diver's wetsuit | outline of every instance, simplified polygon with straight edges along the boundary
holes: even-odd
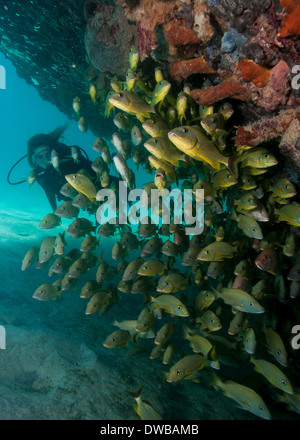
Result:
[[[57,201],[63,200],[66,201],[71,199],[60,193],[61,187],[67,182],[64,176],[68,174],[75,173],[84,168],[92,177],[96,177],[96,174],[91,167],[92,161],[84,157],[79,149],[78,161],[77,164],[71,156],[71,147],[68,146],[62,143],[57,143],[53,147],[58,154],[60,159],[60,163],[59,167],[60,173],[56,171],[52,164],[51,164],[45,169],[39,166],[34,169],[37,176],[36,180],[44,190],[51,206],[54,211],[57,207]],[[110,181],[120,182],[118,178],[110,175]],[[97,189],[101,189],[101,183]]]

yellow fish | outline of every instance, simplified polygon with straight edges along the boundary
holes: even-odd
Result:
[[[293,203],[284,206],[279,209],[274,208],[274,214],[278,216],[278,220],[280,221],[284,221],[293,226],[300,226],[300,204],[295,202],[291,202]]]
[[[168,134],[170,141],[180,150],[191,157],[196,160],[205,162],[207,163],[217,170],[221,170],[221,164],[223,164],[235,175],[237,174],[234,168],[234,159],[223,155],[220,152],[213,142],[206,137],[198,126],[182,126],[173,129]]]
[[[173,382],[181,380],[186,378],[190,378],[194,377],[196,371],[203,368],[205,363],[206,357],[201,354],[193,354],[185,356],[172,366],[167,376],[166,380],[169,382]]]
[[[198,255],[197,259],[201,261],[222,261],[226,258],[233,258],[234,255],[237,249],[237,248],[228,243],[222,241],[218,242],[217,241],[215,242],[210,244],[203,249],[202,249]]]
[[[252,356],[250,360],[255,366],[255,370],[263,375],[271,384],[285,392],[290,394],[294,393],[292,386],[289,380],[285,375],[280,369],[270,362],[262,359],[254,359]]]
[[[97,190],[95,186],[88,177],[78,173],[76,174],[77,173],[73,174],[70,174],[65,176],[66,179],[69,184],[75,188],[78,192],[84,194],[93,203],[96,199]]]
[[[147,140],[144,144],[145,148],[152,154],[159,159],[165,160],[169,162],[175,166],[179,166],[179,161],[187,161],[184,155],[180,153],[180,151],[170,142],[168,138],[162,137],[155,137]]]
[[[138,389],[134,391],[132,391],[128,390],[127,392],[135,399],[136,403],[134,406],[134,409],[141,419],[142,420],[162,420],[162,417],[157,413],[149,402],[142,400],[141,396],[142,390],[142,385],[140,385]]]
[[[122,91],[113,95],[108,99],[109,103],[115,107],[120,109],[130,114],[142,116],[150,119],[150,114],[155,112],[154,108],[141,98],[135,94],[131,92],[127,91]]]
[[[226,397],[228,397],[232,399],[238,403],[239,407],[267,420],[271,420],[271,415],[269,411],[261,397],[253,390],[245,386],[232,381],[228,381],[224,383],[215,375],[212,384],[216,389],[221,389]]]

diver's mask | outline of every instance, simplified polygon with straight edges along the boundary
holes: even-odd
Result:
[[[35,166],[39,166],[45,169],[51,162],[51,152],[49,147],[47,146],[40,146],[34,150],[34,152],[32,155],[32,162]]]

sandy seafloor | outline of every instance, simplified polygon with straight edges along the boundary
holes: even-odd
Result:
[[[141,295],[119,294],[120,301],[101,317],[98,313],[89,316],[84,314],[87,300],[80,298],[80,290],[86,281],[95,275],[95,268],[83,276],[73,290],[65,291],[61,299],[46,302],[34,300],[31,295],[39,285],[45,282],[53,282],[57,276],[48,278],[48,268],[38,269],[34,266],[23,272],[20,268],[24,254],[34,245],[39,244],[44,237],[65,229],[71,220],[63,219],[62,227],[47,231],[39,229],[40,213],[31,209],[31,213],[15,209],[2,202],[0,210],[2,276],[0,290],[0,324],[6,328],[6,349],[0,350],[0,419],[5,420],[138,420],[133,408],[134,400],[125,390],[136,387],[143,381],[143,398],[150,401],[165,420],[258,420],[256,416],[236,408],[235,403],[204,383],[197,383],[187,380],[168,384],[162,374],[170,368],[163,365],[161,359],[149,360],[149,354],[154,345],[152,338],[140,342],[145,348],[145,353],[138,357],[128,357],[129,351],[134,345],[114,350],[104,348],[102,344],[107,335],[117,328],[111,325],[114,319],[135,319],[142,307]],[[297,414],[288,411],[284,417],[281,406],[270,410],[274,419],[282,418],[298,419]],[[110,239],[101,239],[105,257],[109,259]],[[81,241],[69,237],[67,250],[77,246]]]

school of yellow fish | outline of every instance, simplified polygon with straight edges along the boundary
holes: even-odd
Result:
[[[86,170],[67,176],[61,192],[71,198],[41,220],[39,228],[48,229],[67,225],[65,232],[45,237],[39,246],[32,247],[24,257],[21,270],[27,270],[30,266],[47,267],[49,276],[59,275],[55,282],[46,282],[36,289],[32,298],[46,301],[63,295],[64,290],[75,289],[86,302],[86,314],[99,313],[100,317],[111,308],[118,307],[118,295],[126,302],[127,295],[140,294],[141,308],[136,311],[136,320],[112,321],[112,330],[103,341],[103,346],[109,349],[133,350],[141,344],[147,344],[150,353],[149,358],[161,363],[168,383],[191,379],[198,386],[208,386],[222,392],[240,408],[264,419],[271,419],[274,405],[300,414],[299,369],[300,364],[297,352],[291,348],[292,327],[300,323],[299,303],[300,291],[300,206],[295,183],[279,169],[279,159],[266,145],[253,148],[243,145],[234,146],[230,123],[234,110],[229,101],[206,107],[197,105],[190,96],[188,87],[181,90],[166,79],[158,67],[146,77],[141,69],[137,50],[132,47],[126,79],[112,78],[110,91],[104,100],[98,97],[96,85],[91,83],[90,94],[96,108],[109,118],[111,114],[117,128],[110,141],[99,137],[92,147],[99,155],[92,165],[98,180],[93,180]],[[185,234],[185,224],[139,224],[138,232],[133,232],[131,225],[96,224],[95,213],[100,204],[96,196],[100,187],[118,189],[108,180],[112,166],[131,189],[135,187],[135,175],[142,166],[153,178],[144,187],[147,193],[156,188],[160,190],[167,188],[191,189],[196,198],[196,189],[204,189],[205,207],[203,234],[191,236]],[[142,384],[136,391],[128,391],[136,402],[134,409],[142,420],[156,420],[168,418],[168,414],[159,415],[149,402],[141,398]],[[234,380],[228,372],[245,365],[258,381],[252,387]],[[101,237],[114,237],[111,256],[116,263],[113,267],[105,261],[101,247]],[[76,97],[72,104],[81,130],[86,132],[87,126],[80,104],[80,97]],[[79,240],[79,249],[65,250],[67,234]],[[81,276],[93,270],[94,277],[82,286],[78,285]],[[79,216],[81,210],[90,215],[92,220]],[[127,162],[133,159],[136,169],[132,170]],[[207,79],[202,88],[211,85]]]

